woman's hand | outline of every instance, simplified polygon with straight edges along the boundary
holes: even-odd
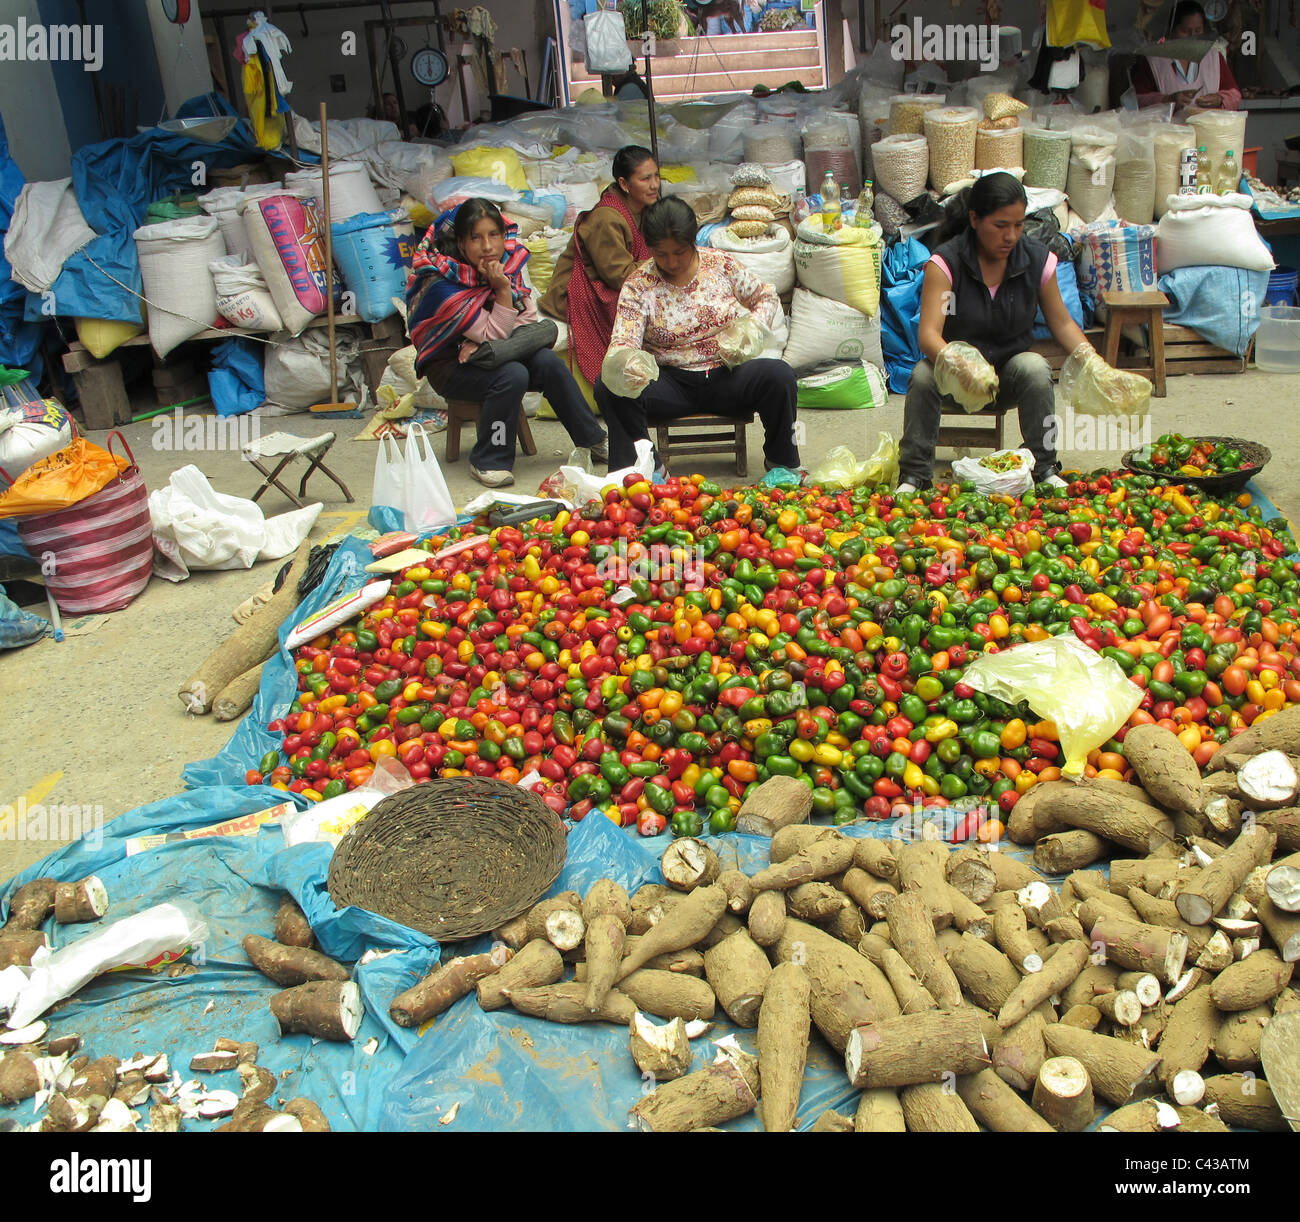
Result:
[[[513,300],[510,282],[500,262],[485,258],[480,263],[479,267],[480,273],[484,276],[498,303],[508,306],[513,306]]]
[[[1192,103],[1195,96],[1195,90],[1185,90],[1174,93],[1170,95],[1171,100],[1178,106],[1186,106]]]
[[[1220,93],[1202,95],[1195,99],[1195,104],[1201,108],[1212,109],[1219,109],[1223,108],[1223,100]]]
[[[462,341],[458,350],[458,359],[461,364],[465,363],[469,361],[480,346],[476,343],[467,339]]]

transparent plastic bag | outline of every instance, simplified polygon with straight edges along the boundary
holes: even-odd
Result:
[[[609,349],[602,363],[601,380],[615,395],[627,398],[638,398],[650,382],[657,380],[659,373],[658,365],[650,354],[638,349],[615,347]]]
[[[867,459],[859,464],[848,446],[835,446],[809,476],[809,482],[827,487],[850,488],[865,484],[894,486],[897,482],[899,467],[899,444],[890,434],[881,432],[875,452]]]
[[[718,336],[719,357],[728,368],[734,368],[761,355],[769,337],[769,332],[753,314],[747,312],[732,321]]]
[[[951,397],[968,413],[978,412],[996,400],[999,388],[999,380],[995,370],[975,347],[960,340],[945,345],[934,365],[936,384],[941,393]]]
[[[1024,700],[1039,717],[1053,720],[1067,759],[1062,771],[1067,778],[1081,776],[1089,753],[1113,736],[1139,706],[1143,695],[1113,660],[1100,656],[1071,633],[977,657],[964,671],[963,682],[1011,705]]]
[[[1060,385],[1061,393],[1076,412],[1087,415],[1144,416],[1149,414],[1152,385],[1150,380],[1137,373],[1111,368],[1089,343],[1078,345],[1066,360],[1061,372]]]

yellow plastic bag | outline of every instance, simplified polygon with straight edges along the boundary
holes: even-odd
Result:
[[[458,176],[488,178],[503,183],[515,191],[527,191],[529,186],[517,153],[513,149],[488,146],[478,146],[452,156],[451,160],[454,173]]]
[[[51,513],[71,506],[101,490],[111,481],[130,468],[128,461],[82,437],[76,437],[68,446],[33,464],[0,494],[0,518]]]
[[[1065,777],[1081,777],[1089,753],[1103,744],[1123,726],[1141,702],[1142,692],[1113,660],[1096,653],[1072,634],[1022,644],[995,654],[983,654],[968,665],[963,675],[963,682],[1010,705],[1025,700],[1039,717],[1054,721],[1067,759],[1062,771]]]
[[[1107,49],[1111,45],[1107,30],[1105,0],[1047,0],[1047,44],[1052,47],[1069,47],[1077,43],[1087,43],[1098,49]]]
[[[697,175],[693,166],[673,164],[660,166],[660,176],[663,181],[674,184],[697,181]]]
[[[1087,415],[1149,416],[1152,382],[1140,374],[1111,367],[1087,342],[1079,345],[1066,360],[1061,372],[1060,385],[1061,393],[1077,413]]]
[[[140,323],[77,317],[74,322],[78,340],[97,360],[105,359],[122,344],[144,332],[147,325]]]
[[[833,448],[810,474],[808,482],[828,487],[850,488],[865,484],[891,486],[897,483],[899,468],[899,445],[890,434],[881,432],[875,453],[859,464],[848,446],[838,446]]]

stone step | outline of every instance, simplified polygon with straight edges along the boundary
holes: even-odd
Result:
[[[809,89],[823,88],[824,82],[821,66],[814,64],[798,68],[752,69],[708,72],[687,70],[677,73],[654,72],[653,85],[656,100],[666,102],[683,98],[729,93],[747,93],[755,86],[761,84],[775,88],[797,79]],[[570,77],[574,96],[588,88],[600,88],[600,80]]]

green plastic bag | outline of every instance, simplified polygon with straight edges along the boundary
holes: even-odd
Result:
[[[1071,633],[1040,641],[1021,644],[995,654],[983,654],[967,665],[962,682],[1011,705],[1025,700],[1037,716],[1054,721],[1067,761],[1062,770],[1063,777],[1081,777],[1088,754],[1114,735],[1142,702],[1142,691],[1131,682],[1116,662],[1097,653]]]
[[[850,364],[842,364],[831,370],[811,374],[799,379],[797,405],[799,409],[863,409],[886,406],[888,399],[888,389],[883,372],[869,362],[860,361]]]

